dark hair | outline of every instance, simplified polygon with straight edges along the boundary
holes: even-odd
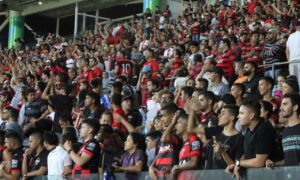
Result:
[[[160,110],[166,111],[169,115],[170,113],[174,113],[178,110],[178,106],[176,104],[172,103],[171,103],[169,104],[168,104],[161,108],[163,109]]]
[[[261,110],[261,105],[256,101],[245,101],[240,105],[246,107],[247,109],[255,114],[255,118],[258,119],[260,118]]]
[[[13,107],[11,107],[8,109],[9,113],[9,117],[13,119],[15,121],[17,121],[19,116],[19,111]]]
[[[202,62],[203,60],[202,55],[200,54],[195,54],[193,58],[193,61],[196,62]]]
[[[228,46],[229,49],[231,46],[230,40],[227,38],[225,38],[221,40],[222,42]]]
[[[149,137],[154,140],[159,138],[161,136],[161,132],[159,131],[152,131],[148,133],[147,132],[146,137]]]
[[[220,99],[220,101],[223,101],[227,106],[228,104],[235,105],[236,103],[236,101],[234,97],[232,97],[234,96],[230,94],[227,94],[223,95]]]
[[[283,98],[289,98],[293,106],[297,105],[298,106],[297,113],[299,116],[300,112],[300,95],[296,93],[289,93],[285,94]]]
[[[299,85],[296,77],[294,76],[290,76],[286,78],[284,82],[285,83],[289,85],[293,90],[295,93],[299,93]]]
[[[100,128],[100,124],[99,124],[98,120],[94,119],[85,119],[87,120],[83,120],[82,123],[82,124],[86,124],[87,125],[91,128],[93,129],[92,134],[94,136],[97,134]]]
[[[152,78],[147,82],[150,82],[157,88],[155,89],[159,88],[159,81],[156,79]]]
[[[236,122],[238,120],[239,108],[238,106],[231,104],[226,104],[228,105],[224,105],[223,108],[224,109],[228,110],[229,114],[233,116],[234,116],[235,120],[234,118],[234,122]]]
[[[40,81],[38,81],[37,84],[38,88],[43,92],[46,87],[46,84],[44,82]]]
[[[147,48],[147,50],[150,54],[151,52],[152,57],[154,55],[154,51],[150,48]]]
[[[102,83],[101,79],[97,78],[96,78],[92,79],[92,80],[90,84],[92,88],[96,88],[100,86],[101,87],[102,87]]]
[[[113,94],[111,98],[111,103],[118,106],[121,106],[122,102],[122,95],[120,94]]]
[[[189,86],[184,86],[184,88],[183,86],[181,90],[190,97],[193,95],[194,90],[195,89]]]
[[[92,91],[90,92],[89,92],[85,95],[88,96],[94,100],[95,105],[99,105],[100,103],[100,98],[98,94]]]
[[[199,93],[199,97],[201,95],[203,95],[205,99],[213,101],[212,102],[212,104],[215,104],[217,100],[217,99],[214,93],[210,91],[203,91]]]
[[[143,150],[147,149],[144,147],[146,147],[145,143],[145,139],[142,135],[138,133],[133,132],[128,135],[131,136],[132,139],[134,144],[136,145],[137,149]]]
[[[50,75],[50,70],[46,69],[43,71],[43,75],[44,73],[49,79]]]
[[[6,139],[10,139],[19,145],[22,145],[22,138],[17,132],[13,131],[8,131],[7,133],[6,131],[5,137]]]
[[[55,132],[49,131],[48,131],[44,133],[44,142],[46,142],[50,145],[55,145],[56,147],[59,143],[59,141],[58,137]]]
[[[121,94],[123,88],[123,84],[121,82],[117,81],[113,83],[112,86],[117,92]]]
[[[246,64],[250,64],[255,70],[256,72],[258,68],[258,64],[257,66],[256,62],[251,61],[248,61],[244,63]]]
[[[75,134],[71,132],[67,132],[63,134],[62,135],[61,140],[61,144],[63,144],[67,141],[71,141],[73,143],[77,143],[77,139],[76,134]]]
[[[73,124],[72,115],[69,113],[65,113],[63,114],[59,117],[59,121],[68,122],[71,124]]]
[[[203,78],[200,78],[196,80],[199,82],[204,83],[205,89],[207,90],[209,82],[207,79]]]
[[[0,130],[0,145],[2,145],[2,147],[5,143],[5,131]]]
[[[25,95],[27,96],[32,93],[35,93],[36,92],[35,89],[31,88],[29,88],[25,90]]]
[[[245,94],[246,90],[245,85],[241,83],[235,83],[231,86],[234,86],[241,90],[241,95],[243,96]]]
[[[260,101],[260,103],[261,107],[265,109],[265,111],[267,111],[268,112],[266,116],[268,116],[265,118],[270,119],[273,113],[273,107],[271,103],[267,101]]]
[[[263,76],[265,77],[261,77],[260,80],[264,80],[269,84],[271,85],[271,91],[273,88],[275,83],[273,78],[268,76]]]
[[[30,133],[30,136],[34,136],[38,138],[38,140],[39,138],[41,142],[39,143],[43,143],[44,141],[43,132],[42,134],[41,130],[36,129],[34,130]]]

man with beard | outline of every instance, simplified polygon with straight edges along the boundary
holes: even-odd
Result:
[[[247,76],[247,80],[244,83],[246,91],[245,96],[247,100],[259,100],[260,98],[260,96],[258,88],[258,84],[260,76],[259,75],[257,72],[258,67],[257,66],[255,62],[246,62],[244,66],[244,75]]]
[[[285,95],[282,101],[280,109],[280,112],[283,118],[286,118],[288,123],[282,133],[282,143],[284,154],[284,159],[280,161],[274,162],[270,160],[266,160],[266,166],[268,167],[281,166],[298,166],[300,162],[300,121],[299,117],[300,111],[300,95],[295,93],[290,93]]]
[[[22,140],[18,133],[11,131],[12,132],[7,132],[5,135],[5,146],[8,151],[11,152],[12,156],[12,158],[10,162],[8,162],[10,165],[10,169],[8,172],[6,169],[7,162],[1,163],[0,168],[0,177],[1,177],[5,179],[19,179],[20,175],[21,177],[22,168],[23,154],[24,152],[22,144]]]
[[[274,78],[278,76],[279,72],[280,72],[281,66],[275,66],[274,68],[275,70],[273,75],[272,66],[272,64],[284,61],[286,61],[286,55],[284,49],[277,40],[277,33],[278,33],[276,29],[269,29],[267,33],[266,40],[267,40],[265,44],[264,48],[261,53],[261,56],[264,62],[264,65],[266,65],[264,74],[265,76],[269,76]]]
[[[200,92],[198,99],[198,106],[201,113],[199,119],[201,124],[204,124],[210,127],[212,127],[217,126],[218,122],[218,118],[216,114],[213,109],[214,106],[216,102],[216,98],[213,92],[209,91],[203,91],[205,92]]]

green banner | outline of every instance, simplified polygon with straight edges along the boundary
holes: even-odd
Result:
[[[18,48],[19,42],[18,44],[18,39],[20,39],[24,37],[24,19],[20,14],[19,12],[14,11],[10,11],[9,24],[9,30],[8,43],[8,47],[9,49],[14,48]]]
[[[149,0],[149,7],[152,13],[153,12],[155,11],[155,7],[158,6],[160,9],[161,4],[161,0]]]

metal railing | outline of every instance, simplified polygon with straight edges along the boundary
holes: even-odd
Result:
[[[242,172],[242,180],[300,180],[300,166],[294,166],[292,167],[280,167],[272,169],[262,168],[249,168]],[[217,180],[233,180],[232,175],[226,174],[224,170],[196,170],[192,171],[183,171],[177,175],[177,179],[190,180],[208,180],[212,179]],[[34,178],[36,180],[51,180],[74,179],[73,177],[51,176],[42,176]],[[104,179],[104,174],[92,174],[90,175],[80,176],[75,179],[82,179],[95,180]],[[137,179],[142,180],[150,180],[149,173],[147,172],[142,172],[137,174],[136,175]],[[124,173],[115,173],[114,175],[117,180],[127,179],[126,174]]]
[[[271,67],[272,69],[272,75],[274,79],[275,77],[275,66],[287,65],[296,63],[300,63],[300,60],[294,60],[292,61],[280,62],[272,64],[273,65],[262,65],[258,67],[261,67],[266,68],[267,67]]]

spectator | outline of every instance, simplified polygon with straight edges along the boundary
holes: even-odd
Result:
[[[134,179],[132,180],[138,179],[137,173],[141,172],[143,169],[144,165],[146,162],[145,156],[143,151],[141,148],[141,143],[144,143],[138,133],[130,133],[126,139],[124,148],[125,152],[122,156],[120,162],[120,166],[115,166],[117,172],[118,171],[125,172],[126,178],[129,179]]]
[[[75,164],[71,174],[75,177],[79,175],[85,177],[83,176],[88,176],[93,173],[97,173],[98,172],[100,149],[98,142],[94,139],[95,135],[98,133],[99,129],[99,124],[97,121],[93,120],[84,120],[81,125],[80,132],[80,136],[83,140],[84,143],[81,148],[77,155],[72,148],[72,142],[68,139],[63,145],[64,149],[67,151],[70,157],[74,163]]]
[[[234,99],[235,97],[236,105],[239,106],[242,104],[242,103],[244,99],[245,90],[245,86],[243,84],[239,83],[236,83],[232,85],[231,88],[230,94],[233,95]]]
[[[174,178],[177,177],[179,180],[180,176],[180,172],[184,170],[193,170],[198,168],[199,167],[202,154],[201,146],[202,146],[199,139],[195,134],[191,133],[188,132],[188,115],[184,114],[180,115],[179,112],[176,112],[175,116],[172,121],[167,130],[166,131],[169,129],[172,130],[176,124],[175,130],[176,128],[176,134],[180,136],[182,136],[181,137],[183,141],[183,145],[180,151],[179,156],[179,164],[172,167],[171,174],[170,176]]]
[[[253,62],[246,62],[244,66],[244,75],[248,76],[247,77],[247,81],[244,82],[245,88],[246,89],[245,98],[248,100],[256,100],[260,99],[260,96],[258,88],[259,75],[257,72],[257,65]]]
[[[267,41],[265,44],[264,48],[261,53],[261,57],[263,58],[264,64],[265,66],[266,64],[264,76],[265,75],[266,76],[274,77],[272,78],[277,77],[280,71],[280,66],[276,66],[274,67],[275,71],[273,75],[272,72],[271,68],[273,67],[269,66],[275,63],[286,61],[286,55],[285,55],[283,47],[280,45],[276,39],[277,39],[277,33],[278,33],[276,29],[269,29],[268,32],[266,39]]]
[[[72,162],[66,150],[63,149],[63,144],[59,145],[59,141],[57,135],[53,132],[45,132],[43,137],[44,139],[44,145],[45,147],[49,152],[47,159],[47,166],[48,176],[60,176],[61,178],[64,176],[71,174],[72,170]]]
[[[21,177],[22,173],[22,168],[23,156],[24,150],[22,144],[22,140],[18,133],[14,132],[9,132],[5,134],[5,145],[8,151],[9,151],[12,153],[12,157],[11,162],[4,162],[6,163],[1,164],[0,169],[0,174],[3,178],[8,179],[18,179]],[[7,163],[9,163],[10,167],[10,169],[8,172],[6,168]]]
[[[169,177],[169,175],[173,166],[177,164],[177,160],[179,148],[180,147],[178,138],[172,134],[170,130],[166,130],[168,126],[172,121],[174,115],[178,109],[178,107],[174,104],[170,104],[165,106],[164,106],[161,111],[164,130],[163,134],[160,140],[159,149],[158,153],[156,158],[152,164],[149,168],[149,173],[151,178],[158,178]]]
[[[299,135],[299,129],[298,131],[299,125],[299,106],[300,98],[298,94],[293,93],[289,93],[289,94],[284,95],[283,102],[282,100],[280,111],[281,109],[282,116],[288,120],[288,124],[284,129],[282,133],[282,143],[284,155],[284,159],[280,161],[274,162],[272,160],[268,160],[266,161],[266,165],[267,167],[280,166],[284,165],[287,166],[295,166],[299,165],[299,157],[298,159],[299,149],[295,148],[294,144],[297,144],[296,139]]]
[[[41,133],[37,131],[34,131],[29,137],[29,148],[25,150],[23,157],[22,168],[22,172],[23,178],[29,178],[33,177],[42,176],[46,174],[47,172],[47,160],[48,154],[49,152],[45,149],[43,141],[43,137]]]
[[[223,71],[220,67],[214,67],[211,71],[210,75],[211,77],[211,84],[210,89],[215,95],[220,96],[221,96],[229,92],[229,89],[228,84],[224,84],[222,81]]]
[[[280,106],[280,102],[275,99],[272,95],[272,91],[274,87],[274,80],[270,77],[262,77],[259,81],[259,85],[258,87],[263,100],[271,103],[273,108],[272,120],[277,123],[278,121],[279,115],[278,117]]]
[[[275,141],[275,133],[271,125],[260,119],[261,108],[259,103],[252,101],[246,101],[240,106],[238,118],[241,125],[247,127],[246,133],[244,137],[244,142],[243,149],[244,153],[243,155],[243,159],[239,159],[235,161],[235,164],[231,164],[226,168],[227,172],[234,173],[237,178],[240,178],[240,173],[241,167],[249,168],[260,167],[264,166],[266,161],[268,157],[272,159],[272,151],[274,147]]]
[[[219,121],[217,127],[209,127],[205,128],[202,126],[195,128],[195,124],[193,118],[195,111],[191,111],[189,115],[189,125],[188,129],[195,132],[199,134],[204,134],[207,139],[210,140],[206,145],[205,156],[206,163],[205,164],[205,169],[226,169],[227,166],[234,163],[235,159],[241,158],[243,151],[243,137],[241,133],[235,128],[235,124],[237,120],[238,112],[238,107],[234,105],[230,104],[223,107],[219,116]]]
[[[147,165],[148,167],[151,166],[151,165],[155,159],[156,153],[156,145],[158,141],[158,137],[159,139],[161,135],[160,131],[156,131],[158,130],[150,132],[146,135],[146,147],[147,161]]]
[[[102,106],[100,104],[99,99],[100,99],[98,94],[94,92],[88,92],[85,99],[85,107],[84,107],[82,119],[96,119],[96,120],[100,119],[101,115],[103,111]]]
[[[287,58],[289,62],[298,61],[300,60],[300,50],[298,45],[300,42],[300,19],[297,19],[296,30],[296,32],[295,32],[289,36],[288,40],[286,44],[286,52]],[[292,63],[290,64],[289,65],[289,71],[291,75],[295,75],[299,80],[300,76],[299,73],[297,69],[298,69],[299,63]]]
[[[19,111],[15,109],[12,107],[8,109],[8,120],[6,124],[5,125],[5,130],[8,131],[13,131],[17,133],[18,133],[22,140],[23,140],[24,135],[23,130],[19,124],[17,123],[18,115]]]

